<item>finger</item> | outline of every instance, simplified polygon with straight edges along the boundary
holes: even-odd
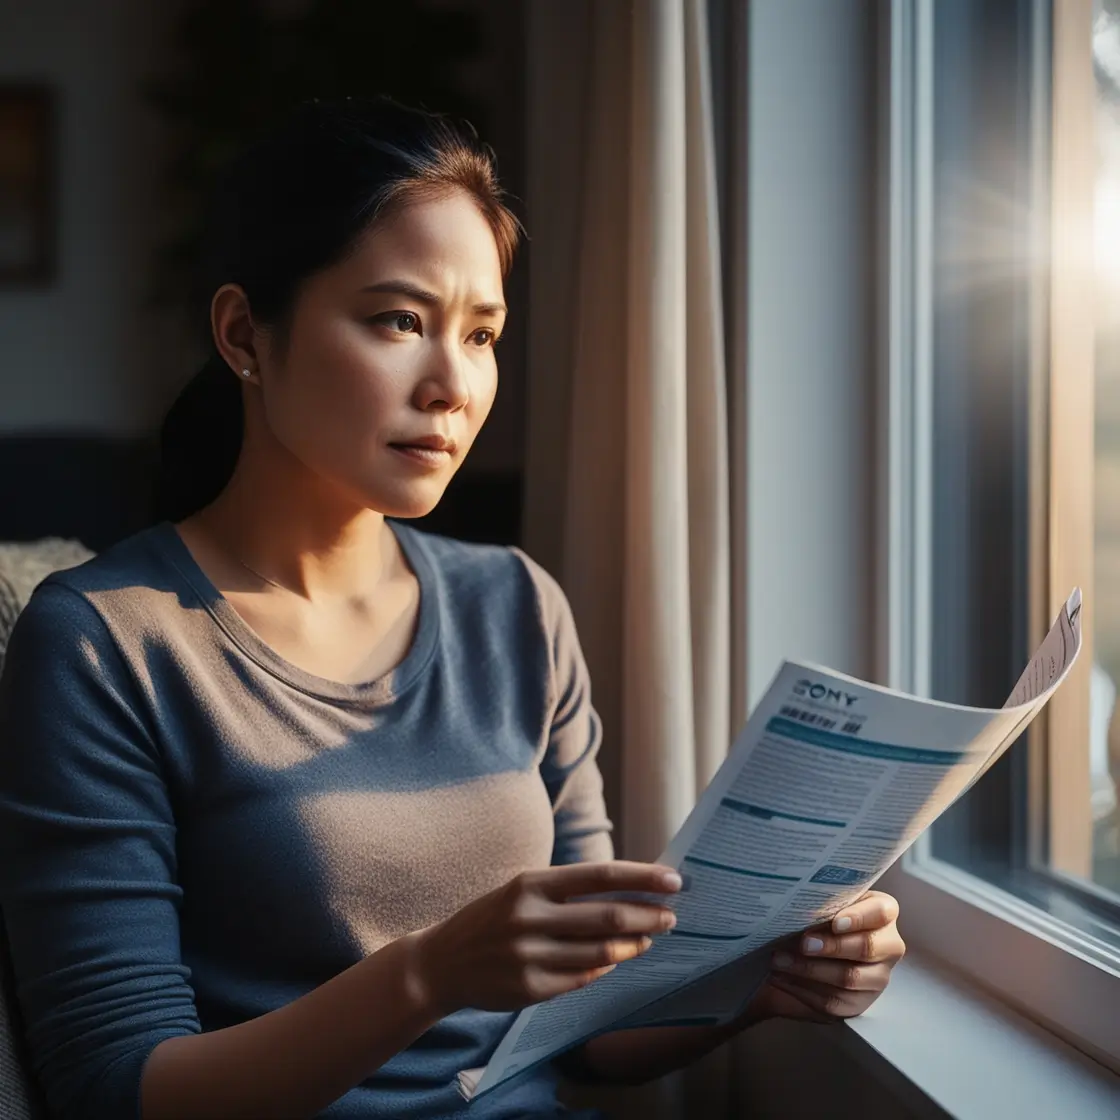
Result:
[[[810,1000],[815,1000],[815,995],[807,996],[791,986],[794,982],[791,978],[775,977],[771,976],[768,980],[761,996],[765,1006],[764,1018],[787,1018],[815,1022],[823,1024],[834,1024],[837,1020],[817,1010]]]
[[[676,925],[676,915],[666,907],[649,904],[621,901],[601,902],[569,902],[550,905],[534,922],[535,928],[555,938],[601,938],[613,935],[636,935],[665,933]]]
[[[786,977],[806,978],[831,987],[853,991],[880,992],[885,989],[889,981],[891,968],[887,963],[858,963],[850,961],[807,958],[799,954],[778,953],[773,957],[772,966],[776,974]]]
[[[836,914],[830,924],[831,933],[840,934],[882,928],[896,921],[899,915],[899,904],[893,896],[877,891],[869,891],[855,903]]]
[[[789,977],[779,974],[772,974],[769,982],[778,989],[794,996],[813,1011],[829,1019],[840,1019],[858,1016],[868,1009],[878,993],[848,990],[818,983],[808,978]]]
[[[816,958],[827,957],[860,962],[884,962],[894,964],[901,960],[905,952],[905,944],[893,923],[884,928],[837,936],[821,931],[810,931],[801,938],[797,947],[802,954]]]
[[[519,947],[519,956],[524,963],[538,966],[549,971],[568,971],[587,972],[612,967],[639,956],[650,948],[654,942],[647,936],[614,938],[604,940],[560,941],[549,938],[526,939]]]
[[[584,971],[554,971],[543,967],[535,966],[526,969],[523,977],[524,989],[535,1003],[587,986],[613,970],[617,966],[611,965],[606,967]]]
[[[558,902],[575,896],[607,892],[675,893],[680,890],[682,883],[680,875],[673,869],[662,865],[617,860],[597,863],[580,863],[549,868],[529,874],[534,883],[545,896]]]

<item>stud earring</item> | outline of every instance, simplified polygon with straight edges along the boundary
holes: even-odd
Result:
[[[251,377],[251,371],[247,368],[243,368],[241,371],[241,376],[246,379]]]

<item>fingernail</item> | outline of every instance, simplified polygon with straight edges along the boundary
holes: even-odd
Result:
[[[683,882],[680,875],[673,870],[662,875],[662,881],[664,885],[668,890],[677,891],[681,889]]]
[[[639,945],[639,952],[641,953],[646,951],[651,947],[653,943],[652,939],[648,936],[643,935],[640,940]]]
[[[834,920],[833,927],[835,932],[842,933],[848,931],[852,926],[852,919],[849,917],[840,917]]]
[[[773,967],[780,969],[787,969],[791,967],[793,963],[793,958],[789,955],[785,953],[777,953],[773,959]]]
[[[824,944],[821,939],[814,937],[807,937],[803,944],[803,952],[810,954],[819,952],[824,948]]]
[[[675,913],[671,911],[666,911],[662,919],[663,926],[667,931],[675,928],[677,921],[677,917]]]

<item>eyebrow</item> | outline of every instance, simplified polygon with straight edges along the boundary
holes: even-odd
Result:
[[[432,306],[440,306],[443,302],[438,295],[413,283],[402,280],[390,280],[364,286],[361,290],[363,293],[374,292],[408,296],[422,303]],[[472,305],[472,311],[477,314],[507,314],[507,306],[501,302],[483,302]]]

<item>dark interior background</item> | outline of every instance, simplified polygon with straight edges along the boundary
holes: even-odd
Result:
[[[43,235],[42,267],[29,276],[4,271],[5,238],[22,228],[24,200],[0,196],[0,542],[54,535],[77,538],[98,551],[149,523],[158,423],[174,395],[200,362],[199,324],[189,322],[182,297],[191,250],[192,178],[218,158],[238,133],[298,96],[381,91],[440,110],[468,114],[497,152],[502,179],[522,217],[525,175],[524,6],[517,0],[406,0],[390,7],[351,0],[102,0],[96,5],[80,0],[0,1],[0,156],[22,142],[5,123],[4,98],[31,92],[48,106],[45,177],[34,192]],[[507,284],[512,319],[499,352],[501,383],[494,411],[471,455],[436,511],[421,523],[463,538],[517,544],[521,535],[527,249]]]

